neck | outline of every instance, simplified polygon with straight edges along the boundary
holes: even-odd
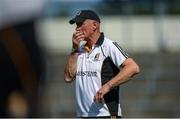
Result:
[[[99,38],[101,33],[99,31],[95,31],[88,39],[88,42],[87,43],[91,45],[91,46],[95,44],[96,44],[96,43]]]

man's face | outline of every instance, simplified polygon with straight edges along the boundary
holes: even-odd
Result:
[[[85,36],[85,38],[87,38],[91,36],[94,32],[94,25],[93,25],[95,21],[87,19],[83,22],[81,23],[76,23],[77,27],[76,25],[76,31],[78,31],[82,32]]]

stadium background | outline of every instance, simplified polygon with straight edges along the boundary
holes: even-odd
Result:
[[[63,78],[63,70],[68,54],[71,50],[71,36],[75,26],[68,25],[68,20],[75,14],[77,10],[84,9],[92,9],[97,11],[102,21],[101,28],[106,35],[108,37],[118,42],[135,60],[139,64],[141,69],[141,73],[129,82],[121,86],[121,102],[123,110],[123,117],[129,117],[138,118],[142,117],[171,118],[180,117],[180,86],[180,26],[180,1],[176,0],[90,0],[92,1],[84,0],[37,0],[42,2],[41,14],[35,22],[35,29],[37,36],[39,47],[42,49],[45,61],[44,75],[39,88],[40,99],[38,107],[40,117],[75,117],[75,102],[74,85],[64,83]],[[4,25],[5,21],[1,18],[0,26]],[[17,0],[17,6],[21,4],[21,0]],[[21,17],[24,18],[24,14],[20,14]],[[14,20],[17,22],[23,22],[20,20]],[[5,14],[6,10],[0,13]],[[1,3],[0,8],[3,8]],[[33,11],[33,13],[37,12],[39,9],[37,11]]]

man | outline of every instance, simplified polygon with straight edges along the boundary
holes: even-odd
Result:
[[[75,32],[74,32],[72,37],[73,49],[68,59],[67,63],[65,67],[64,78],[65,82],[71,82],[75,80],[76,86],[77,112],[77,117],[93,117],[97,118],[103,117],[101,118],[110,117],[121,117],[121,110],[119,102],[119,85],[120,85],[128,81],[133,76],[139,72],[139,68],[132,58],[128,58],[128,56],[116,42],[112,41],[105,37],[103,33],[100,32],[100,19],[94,11],[90,10],[80,10],[74,18],[69,21],[70,25],[76,23],[77,27]],[[82,40],[87,42],[86,43],[81,51],[79,45]]]

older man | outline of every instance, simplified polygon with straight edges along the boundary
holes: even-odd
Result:
[[[65,67],[64,78],[65,82],[71,82],[75,80],[76,86],[77,113],[77,117],[86,117],[97,118],[103,117],[101,118],[110,117],[121,117],[121,109],[119,101],[119,85],[120,85],[128,81],[133,76],[139,72],[139,68],[133,59],[128,57],[127,53],[115,42],[105,37],[103,33],[100,30],[100,19],[98,15],[94,11],[90,10],[82,10],[77,13],[75,17],[69,21],[70,25],[76,23],[77,26],[73,34],[72,39],[72,52],[71,52]],[[81,45],[83,40],[86,44]]]

